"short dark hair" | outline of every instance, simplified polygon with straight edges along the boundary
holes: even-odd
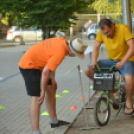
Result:
[[[104,29],[105,24],[106,26],[111,27],[112,21],[110,19],[104,18],[102,19],[101,19],[99,23],[99,26],[103,31]]]

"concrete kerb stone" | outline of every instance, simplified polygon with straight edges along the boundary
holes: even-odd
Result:
[[[72,124],[75,120],[78,115],[79,115],[83,108],[83,104],[81,102],[77,107],[77,109],[71,114],[70,115],[67,120],[69,122]],[[53,134],[63,134],[70,128],[68,127],[64,127],[62,128],[57,128],[56,132]],[[91,92],[90,90],[91,95],[90,93],[90,98],[88,101],[88,98],[85,99],[85,103],[86,105],[91,98],[95,93],[96,92],[92,90]],[[85,125],[85,127],[86,127],[86,126]]]
[[[68,121],[72,123],[73,123],[76,118],[82,110],[83,106],[83,105],[82,101],[80,104],[79,102],[79,106],[78,104],[76,110],[75,109],[72,113],[72,111],[68,113],[70,115],[68,116],[69,115],[65,115],[69,117],[67,117],[67,121]],[[11,50],[12,49],[12,52],[22,52],[27,50],[30,46],[30,45],[26,46],[17,46],[13,48],[10,49],[11,48],[1,48],[0,51],[7,52]],[[59,134],[64,133],[70,128],[61,128],[59,129],[58,129],[54,132],[57,134],[57,133]],[[24,124],[22,123],[25,122],[25,120],[23,121],[23,119],[22,119],[23,115],[22,118],[20,115],[19,115],[14,118],[15,120],[19,117],[20,120],[18,121],[22,120],[21,123],[22,122],[21,124]],[[42,131],[43,129],[42,133],[47,133],[45,132],[49,129],[48,125],[45,129],[42,125]],[[18,106],[18,104],[17,102],[11,110],[10,113],[14,112],[13,108]],[[18,73],[17,75],[18,70],[17,69],[17,73],[16,71],[13,73],[15,77],[16,76],[16,74],[18,78]],[[28,132],[32,131],[31,130],[31,127],[29,131],[29,127],[25,130]],[[88,102],[87,97],[85,100],[85,104]],[[14,133],[15,133],[19,132],[16,130],[15,132],[14,129],[10,131],[14,131]],[[43,122],[47,122],[49,121],[49,118],[47,118],[47,121],[46,120]],[[93,91],[91,90],[90,96],[93,96],[91,95]],[[58,108],[57,111],[58,111],[62,108]],[[2,81],[4,82],[1,82],[2,85],[5,81]],[[5,79],[8,81],[11,79]],[[5,111],[5,114],[9,113]],[[26,133],[21,130],[19,130],[23,132],[22,133],[24,133]],[[15,97],[14,96],[10,94],[10,96],[11,96]],[[8,105],[12,104],[14,103],[10,103]],[[44,107],[42,111],[43,113],[44,109]],[[64,111],[67,109],[63,109]],[[18,112],[20,111],[22,110],[18,110]],[[24,110],[23,113],[21,114],[24,114]],[[19,134],[21,134],[21,133],[20,131]],[[60,104],[60,102],[57,103]],[[18,60],[17,58],[16,61]],[[10,76],[12,75],[11,73]],[[27,103],[22,103],[25,104]],[[11,127],[13,126],[12,124]],[[13,76],[12,78],[14,78]],[[24,96],[26,96],[25,94]],[[63,116],[62,114],[61,116]],[[78,87],[79,89],[79,86]],[[71,96],[70,97],[71,99]]]

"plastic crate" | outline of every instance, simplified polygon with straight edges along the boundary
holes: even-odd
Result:
[[[93,90],[104,91],[110,91],[114,89],[114,80],[115,76],[114,78],[114,73],[95,73],[94,75]]]

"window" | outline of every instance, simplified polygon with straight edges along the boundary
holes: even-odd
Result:
[[[33,31],[36,31],[37,29],[37,27],[33,27]]]
[[[94,30],[95,25],[91,25],[90,28],[92,30]]]
[[[15,30],[16,31],[20,31],[20,27],[16,27]]]
[[[28,27],[30,28],[24,28],[23,31],[33,31],[32,28],[33,27]]]
[[[33,26],[33,31],[41,31],[39,32],[43,31],[41,29],[37,29],[36,25],[34,28]]]
[[[99,29],[99,25],[97,23],[96,28],[97,29]]]

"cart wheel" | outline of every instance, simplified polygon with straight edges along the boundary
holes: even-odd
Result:
[[[117,105],[117,104],[113,102],[112,106],[113,104],[113,109],[119,109],[119,105]]]
[[[104,97],[100,97],[95,104],[94,111],[94,116],[95,122],[96,122],[98,126],[103,126],[107,125],[108,122],[110,117],[110,111],[111,113],[110,108],[110,107],[108,103],[108,109],[106,109],[107,107],[107,99]]]
[[[113,92],[114,91],[108,91],[109,98],[113,101],[114,107],[116,104],[117,108],[119,105],[119,101],[120,103],[119,98],[118,99],[114,97]]]
[[[123,103],[122,106],[123,112],[125,110],[126,104],[125,105],[126,99],[126,93],[124,92],[122,92],[121,97],[121,102]]]
[[[113,91],[109,91],[108,93],[111,100],[112,98],[113,104],[113,108],[115,109],[119,109],[119,103],[121,102],[125,102],[126,100],[126,98],[125,87],[121,85],[121,96],[119,97],[118,95],[118,99],[113,96]],[[121,106],[124,107],[125,107],[125,103]],[[120,97],[120,101],[119,99]]]

